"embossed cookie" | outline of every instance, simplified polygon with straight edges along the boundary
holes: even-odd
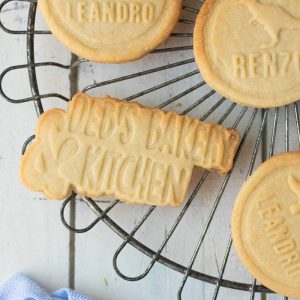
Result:
[[[291,297],[300,298],[300,152],[291,152],[279,155],[272,158],[261,165],[257,170],[243,186],[236,200],[232,217],[232,234],[235,247],[240,258],[251,274],[263,284],[272,290],[280,294]]]
[[[98,198],[104,195],[112,195],[128,203],[135,204],[168,205],[177,206],[183,202],[188,188],[194,165],[224,173],[231,169],[234,157],[240,138],[238,133],[232,129],[225,129],[215,124],[208,124],[192,118],[181,116],[174,112],[167,112],[157,109],[149,109],[138,104],[119,101],[111,98],[99,99],[83,94],[76,94],[71,102],[68,113],[58,109],[49,110],[40,117],[37,128],[35,141],[27,150],[22,159],[21,168],[21,177],[24,184],[29,188],[36,191],[42,191],[49,198],[60,199],[67,198],[73,190],[80,195]]]
[[[139,59],[157,47],[165,40],[169,37],[178,20],[181,10],[182,0],[81,0],[38,0],[39,7],[52,33],[71,51],[81,57],[98,62],[107,63],[121,63]]]
[[[300,8],[299,1],[290,0],[206,0],[196,21],[194,33],[194,50],[197,62],[204,78],[212,88],[233,101],[243,105],[262,108],[277,107],[300,100]]]

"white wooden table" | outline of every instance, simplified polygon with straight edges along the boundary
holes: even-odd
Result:
[[[12,104],[1,98],[0,107],[0,284],[16,272],[23,272],[30,276],[47,289],[52,290],[67,286],[74,287],[79,291],[97,299],[109,300],[176,299],[177,291],[183,275],[165,267],[157,263],[146,278],[137,282],[127,282],[117,276],[112,267],[112,256],[123,241],[104,224],[100,222],[89,233],[74,235],[67,231],[61,223],[59,214],[61,202],[47,201],[39,194],[28,191],[19,182],[19,166],[22,146],[26,138],[33,134],[37,119],[32,103]],[[248,138],[239,163],[225,192],[213,222],[195,264],[195,269],[217,276],[221,265],[229,235],[229,223],[232,204],[241,184],[245,178],[260,119],[258,118]],[[218,189],[222,180],[218,175],[211,175],[196,198],[184,219],[162,254],[182,264],[187,265],[193,252]],[[137,70],[143,70],[175,61],[192,57],[191,51],[163,55],[149,56],[136,63],[117,66],[101,66],[91,63],[80,64],[79,88],[89,84],[131,73]],[[149,246],[156,250],[181,209],[164,208],[157,210],[137,234],[137,238],[142,240]],[[26,63],[25,35],[10,35],[0,30],[0,70],[15,64]],[[71,54],[50,35],[36,37],[36,62],[47,60],[70,64]],[[176,77],[179,69],[173,69],[140,79],[137,86],[121,85],[117,89],[108,87],[95,90],[91,94],[103,96],[109,93],[120,98],[151,85]],[[56,92],[69,95],[69,86],[68,71],[51,68],[40,68],[38,74],[41,92]],[[146,266],[149,259],[130,246],[120,255],[120,265],[125,274],[140,274]],[[129,232],[145,211],[146,207],[129,207],[123,204],[117,206],[109,215]],[[28,84],[27,70],[10,73],[4,84],[5,89],[10,96],[20,98],[31,95]],[[152,106],[199,82],[201,78],[197,75],[139,100],[148,105]],[[8,5],[0,16],[11,28],[26,29],[27,5]],[[183,293],[183,299],[211,299],[214,290],[213,286],[190,278]],[[225,274],[225,278],[251,283],[252,278],[243,268],[233,249],[231,253]],[[79,227],[88,224],[94,217],[91,212],[82,205],[76,205],[76,222]],[[249,299],[249,293],[222,289],[218,299],[226,300],[235,299]],[[168,110],[181,110],[197,99],[198,94],[186,97],[167,107]],[[59,107],[66,108],[66,104],[57,99],[47,99],[43,102],[46,108]],[[197,67],[193,64],[183,66],[179,71],[188,72]],[[174,46],[179,41],[171,38],[164,46]],[[37,21],[39,28],[47,28],[39,16]],[[196,186],[196,180],[201,172],[196,170],[192,186]],[[196,109],[190,114],[199,117],[202,112]],[[215,121],[222,112],[212,115],[209,120]],[[232,126],[232,118],[225,122],[226,126]],[[281,297],[272,295],[266,299],[281,299]],[[186,39],[186,44],[191,44],[191,39]],[[259,294],[255,299],[261,299]]]

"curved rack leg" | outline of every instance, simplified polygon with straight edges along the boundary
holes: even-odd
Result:
[[[123,274],[118,267],[117,262],[118,257],[121,252],[132,238],[136,232],[137,232],[152,213],[155,209],[157,207],[153,206],[151,207],[150,207],[146,213],[142,218],[137,224],[128,236],[117,250],[114,255],[113,258],[113,266],[116,272],[119,276],[125,280],[130,281],[136,281],[140,280],[146,276],[150,271],[157,260],[158,259],[158,255],[154,255],[150,263],[147,267],[145,271],[141,274],[135,277],[130,277]]]
[[[30,7],[28,16],[27,31],[27,60],[29,65],[28,67],[28,71],[32,95],[37,98],[34,101],[35,108],[38,116],[42,114],[44,111],[41,101],[39,97],[39,92],[37,80],[36,75],[36,71],[34,65],[35,61],[34,46],[34,31],[36,12],[37,6],[37,2],[30,2]]]
[[[3,12],[4,7],[9,3],[12,2],[16,3],[17,2],[23,3],[27,3],[31,4],[32,3],[36,5],[38,1],[34,0],[4,0],[0,5],[0,13]],[[12,30],[6,27],[5,26],[1,20],[0,18],[0,28],[7,33],[12,34],[28,34],[28,27],[26,31],[16,30]],[[33,31],[34,34],[49,34],[52,32],[48,31],[43,31],[39,30],[37,31]],[[30,9],[31,11],[31,6]]]
[[[22,155],[24,154],[29,144],[35,139],[35,135],[33,135],[29,137],[24,143],[22,147]]]
[[[60,210],[60,214],[61,220],[64,226],[69,230],[76,233],[84,233],[90,230],[101,220],[109,213],[109,211],[119,203],[119,200],[115,200],[111,202],[107,208],[101,213],[101,215],[96,218],[91,224],[86,227],[81,229],[75,228],[66,221],[65,215],[65,211],[67,207],[70,203],[72,201],[76,201],[76,194],[72,194],[69,198],[64,201],[62,205]],[[95,210],[95,204],[94,200],[84,197],[82,201],[87,205],[90,209]]]
[[[72,70],[72,69],[77,67],[82,61],[83,60],[79,60],[74,63],[70,65],[65,65],[58,63],[51,62],[35,63],[31,63],[20,65],[10,67],[4,70],[0,75],[0,94],[9,102],[14,104],[18,104],[33,101],[39,101],[42,99],[53,97],[63,99],[61,100],[69,102],[69,97],[65,97],[65,96],[55,93],[39,94],[38,93],[34,94],[30,97],[26,97],[21,99],[13,99],[7,95],[4,91],[2,86],[3,84],[4,79],[8,73],[9,73],[16,70],[33,68],[44,67],[48,66],[51,67],[55,67],[63,69],[68,69]]]

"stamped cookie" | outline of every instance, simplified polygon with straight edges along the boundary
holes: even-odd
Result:
[[[71,51],[81,57],[98,62],[107,63],[121,63],[139,59],[157,47],[165,40],[169,37],[178,20],[181,10],[182,0],[81,0],[38,0],[39,7],[52,33]]]
[[[197,18],[194,33],[194,52],[202,75],[209,85],[221,94],[242,105],[265,108],[282,106],[300,100],[300,8],[299,1],[291,0],[206,0]]]
[[[80,195],[96,198],[106,195],[110,195],[132,204],[170,205],[175,206],[179,205],[183,202],[188,189],[194,165],[217,171],[222,174],[229,171],[232,166],[234,156],[240,140],[239,134],[234,129],[227,129],[215,124],[208,124],[192,118],[180,115],[174,112],[167,112],[157,109],[150,109],[135,103],[130,103],[109,98],[101,99],[94,98],[84,94],[76,94],[70,104],[68,113],[58,109],[50,110],[41,116],[37,127],[35,141],[26,151],[21,164],[21,177],[24,184],[32,190],[41,191],[49,198],[60,199],[67,198],[73,190]]]
[[[280,294],[291,297],[300,297],[300,152],[291,152],[278,155],[263,163],[243,186],[237,198],[234,208],[232,218],[232,234],[235,247],[240,258],[251,274],[263,284],[272,290]]]

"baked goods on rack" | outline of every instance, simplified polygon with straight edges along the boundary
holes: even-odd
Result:
[[[263,285],[280,294],[294,298],[300,298],[300,193],[300,152],[290,152],[281,154],[270,159],[261,165],[243,186],[237,197],[232,216],[232,235],[235,248],[243,263],[251,274],[260,281]]]
[[[70,51],[83,58],[102,63],[121,63],[139,59],[156,48],[168,38],[178,21],[181,10],[182,0],[157,0],[153,1],[143,0],[113,0],[109,1],[101,0],[88,0],[84,1],[78,0],[39,0],[38,4],[43,16],[52,32]]]
[[[174,112],[165,112],[159,109],[153,109],[147,108],[137,103],[130,103],[110,98],[99,99],[83,94],[76,94],[70,103],[68,112],[58,109],[53,109],[45,113],[40,117],[37,127],[35,140],[28,148],[22,159],[21,168],[21,174],[22,182],[30,189],[43,192],[47,197],[55,199],[63,199],[69,196],[73,192],[93,198],[98,198],[105,195],[110,195],[132,204],[168,205],[177,206],[183,202],[186,195],[194,166],[198,166],[224,174],[232,168],[234,157],[241,138],[235,129],[226,129],[216,124],[209,124],[190,117],[180,115]]]
[[[296,1],[290,0],[282,1],[272,0],[268,1],[256,0],[206,0],[197,18],[194,33],[194,51],[202,76],[211,87],[227,98],[242,105],[263,108],[282,106],[300,100],[300,4]]]

